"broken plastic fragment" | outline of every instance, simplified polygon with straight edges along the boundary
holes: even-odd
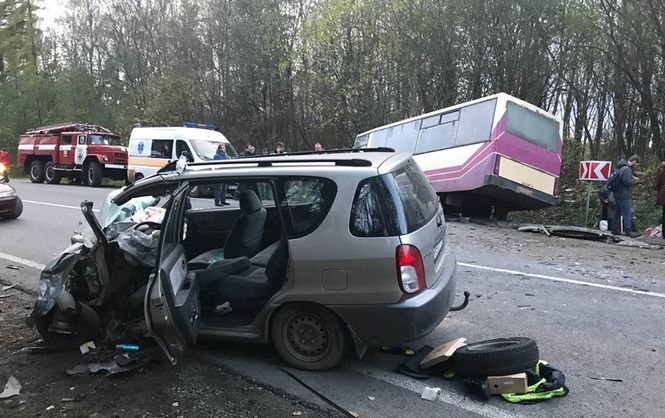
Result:
[[[0,399],[6,399],[10,398],[14,396],[20,395],[21,385],[19,381],[12,375],[11,375],[8,380],[6,384],[2,393],[0,393]]]
[[[436,400],[438,396],[441,392],[441,388],[437,387],[425,387],[422,392],[421,395],[421,399],[432,401]]]
[[[90,342],[83,343],[79,348],[82,354],[86,354],[92,350],[95,350],[96,348],[94,341],[88,341]]]

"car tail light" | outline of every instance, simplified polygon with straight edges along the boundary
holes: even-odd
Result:
[[[423,260],[417,247],[410,245],[401,245],[396,249],[397,273],[399,286],[402,292],[406,294],[413,294],[425,288],[426,284]]]

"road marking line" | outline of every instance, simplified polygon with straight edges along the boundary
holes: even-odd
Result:
[[[49,206],[64,208],[70,209],[81,210],[81,208],[80,207],[51,203],[28,200],[26,200],[22,199],[22,202]],[[93,212],[100,212],[100,210],[98,209],[93,209]]]
[[[494,406],[474,401],[467,396],[462,395],[446,390],[442,390],[436,400],[485,417],[500,418],[517,418],[523,416]],[[362,374],[367,376],[415,393],[420,395],[426,386],[412,379],[406,378],[389,371],[365,364],[356,363],[346,367],[354,372]]]
[[[473,264],[459,262],[458,266],[502,273],[513,275],[518,275],[564,283],[573,284],[584,286],[593,287],[633,294],[665,298],[665,294],[654,292],[620,287],[595,283],[557,277],[553,276],[529,273],[512,270],[491,267]]]
[[[20,264],[37,269],[38,270],[43,270],[46,266],[26,259],[0,252],[0,258],[11,262]]]

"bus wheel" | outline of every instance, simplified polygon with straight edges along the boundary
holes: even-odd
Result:
[[[44,165],[42,161],[36,160],[30,164],[30,179],[32,183],[43,183],[45,178]]]

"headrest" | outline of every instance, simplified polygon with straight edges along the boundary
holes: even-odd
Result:
[[[248,214],[256,212],[263,208],[261,201],[253,190],[247,190],[239,193],[239,200],[240,208],[243,213]]]

